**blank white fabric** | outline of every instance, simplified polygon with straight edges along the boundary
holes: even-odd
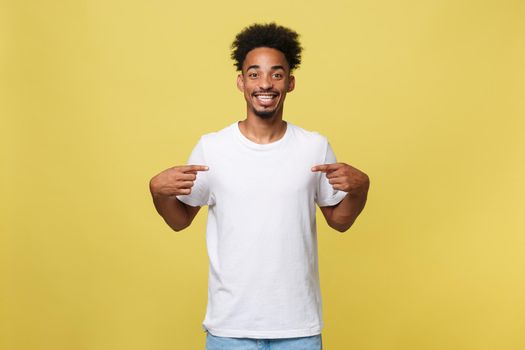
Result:
[[[210,170],[198,172],[191,194],[176,196],[180,201],[192,206],[209,205],[206,235],[206,241],[209,259],[208,304],[202,328],[214,335],[227,337],[282,338],[319,335],[323,326],[321,293],[319,283],[316,220],[316,203],[320,206],[330,206],[339,203],[347,192],[334,190],[324,173],[310,171],[314,165],[338,162],[327,138],[318,133],[306,130],[288,122],[285,135],[277,141],[267,144],[257,144],[241,134],[237,121],[221,130],[206,134],[200,138],[189,157],[188,164],[207,165]]]

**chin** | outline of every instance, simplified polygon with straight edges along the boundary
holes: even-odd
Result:
[[[259,117],[263,119],[269,119],[275,116],[279,110],[279,108],[277,107],[271,110],[258,110],[255,108],[252,109],[254,114]]]
[[[254,111],[254,114],[259,117],[264,119],[268,119],[274,116],[275,115],[275,111]]]

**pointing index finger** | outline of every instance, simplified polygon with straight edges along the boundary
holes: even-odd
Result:
[[[317,171],[326,172],[333,171],[337,169],[337,163],[333,163],[331,164],[327,164],[317,165],[311,168],[311,170],[315,172]]]
[[[183,166],[180,168],[182,172],[186,172],[193,171],[191,172],[198,171],[205,171],[209,170],[209,167],[204,165],[185,165],[187,166]]]

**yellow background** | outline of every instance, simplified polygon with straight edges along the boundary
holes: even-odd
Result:
[[[339,159],[368,173],[372,182],[366,209],[348,232],[341,234],[327,227],[318,209],[321,281],[325,324],[323,342],[326,350],[525,349],[525,164],[525,4],[522,0],[448,1],[169,1],[154,0],[104,1],[11,1],[0,1],[1,226],[0,259],[0,349],[119,350],[204,349],[205,335],[201,328],[206,305],[208,265],[204,233],[207,208],[202,209],[192,226],[183,232],[171,231],[154,209],[147,184],[151,177],[168,167],[185,163],[199,136],[245,118],[245,101],[235,86],[235,72],[228,48],[238,30],[254,22],[275,21],[299,31],[304,48],[303,64],[296,72],[296,90],[288,95],[283,118],[328,137]]]

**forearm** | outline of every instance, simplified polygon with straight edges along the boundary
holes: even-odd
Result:
[[[189,226],[189,216],[185,204],[180,201],[174,196],[170,196],[162,195],[155,193],[155,191],[151,190],[151,193],[155,207],[158,213],[162,216],[165,221],[172,229],[176,231],[180,231]]]
[[[347,231],[353,224],[357,218],[364,208],[367,200],[368,191],[364,191],[357,194],[352,194],[348,193],[341,202],[336,205],[332,211],[332,216],[333,228],[341,232]]]

